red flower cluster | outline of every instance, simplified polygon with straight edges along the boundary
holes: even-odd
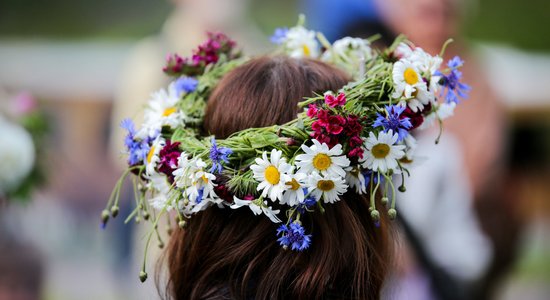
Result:
[[[240,53],[234,53],[235,42],[231,40],[223,33],[214,33],[208,32],[208,40],[195,49],[191,58],[183,58],[177,54],[169,55],[167,58],[167,64],[162,70],[169,75],[176,76],[184,75],[193,76],[202,74],[206,66],[217,62],[222,54],[226,55],[231,59],[238,57]]]
[[[363,128],[357,116],[352,115],[345,117],[333,113],[329,110],[326,110],[319,108],[313,104],[310,104],[307,111],[308,118],[316,119],[312,124],[312,128],[313,132],[311,136],[320,142],[325,143],[331,148],[340,142],[346,140],[350,150],[347,155],[351,158],[354,157],[362,158],[363,154],[361,134]]]
[[[173,143],[169,140],[167,140],[166,145],[160,150],[159,155],[160,160],[158,164],[158,169],[160,173],[167,175],[168,179],[172,184],[174,177],[172,173],[175,168],[177,168],[178,163],[178,159],[182,151],[179,148],[180,143],[178,142]]]

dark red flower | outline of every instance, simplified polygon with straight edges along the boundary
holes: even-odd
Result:
[[[327,126],[325,127],[328,133],[335,135],[339,134],[344,130],[343,126],[344,126],[346,122],[345,118],[339,115],[333,115],[328,118],[327,122]]]
[[[423,111],[413,112],[409,107],[405,107],[407,108],[401,113],[400,118],[401,119],[408,117],[412,125],[412,127],[407,130],[412,130],[417,128],[418,127],[423,123],[424,119],[422,115]],[[429,109],[431,110],[431,104],[428,105],[430,105]],[[425,112],[426,110],[426,106],[424,110]]]
[[[233,203],[233,194],[225,184],[219,184],[213,187],[215,192],[220,198],[229,203]]]
[[[160,160],[158,164],[158,169],[160,173],[166,174],[171,182],[173,182],[173,177],[172,173],[175,168],[177,168],[178,163],[178,159],[182,151],[179,148],[180,142],[173,143],[169,140],[167,140],[166,145],[160,150],[159,155]]]

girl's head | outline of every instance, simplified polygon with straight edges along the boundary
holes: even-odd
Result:
[[[324,213],[318,211],[304,216],[301,223],[313,236],[310,248],[303,252],[285,250],[276,242],[275,229],[279,226],[263,216],[255,216],[247,209],[220,209],[213,207],[193,216],[186,229],[178,229],[172,235],[166,258],[168,265],[168,295],[175,299],[217,299],[223,296],[241,299],[290,299],[333,298],[378,299],[389,252],[387,242],[387,229],[383,220],[377,229],[370,218],[368,200],[349,191],[342,201],[327,207]],[[282,56],[256,58],[228,73],[220,82],[209,99],[204,120],[204,131],[222,139],[235,132],[248,128],[282,124],[294,119],[299,110],[296,104],[303,99],[328,90],[337,91],[349,81],[349,77],[342,71],[316,60],[291,58]]]

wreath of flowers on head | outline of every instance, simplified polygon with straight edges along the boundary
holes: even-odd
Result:
[[[342,68],[352,74],[353,80],[341,89],[307,98],[298,104],[305,109],[295,119],[285,124],[261,128],[252,128],[237,132],[223,140],[201,135],[201,125],[209,95],[223,75],[247,61],[237,49],[234,42],[222,33],[209,33],[207,41],[198,47],[190,58],[183,58],[176,54],[168,56],[164,72],[175,78],[168,88],[153,93],[144,113],[144,122],[138,130],[128,118],[120,125],[128,131],[125,141],[129,167],[115,186],[107,207],[102,213],[102,225],[119,213],[118,201],[122,184],[127,175],[133,173],[136,208],[125,221],[150,220],[153,224],[147,244],[155,233],[162,248],[163,242],[156,226],[161,216],[168,212],[168,223],[173,216],[180,227],[185,227],[192,215],[213,206],[232,209],[249,208],[254,215],[264,215],[275,223],[281,223],[274,235],[283,248],[301,251],[308,249],[313,238],[300,221],[301,216],[316,210],[323,212],[326,205],[336,203],[348,190],[369,197],[371,219],[377,224],[381,218],[374,196],[381,193],[383,208],[392,219],[396,217],[394,175],[402,180],[398,190],[405,191],[405,175],[409,175],[408,167],[414,162],[415,140],[410,131],[426,127],[451,115],[460,98],[465,98],[470,88],[460,81],[462,60],[456,56],[443,66],[442,54],[433,56],[399,36],[389,48],[382,51],[371,47],[371,40],[346,37],[331,44],[319,33],[305,29],[302,17],[296,27],[277,29],[271,39],[278,47],[278,52],[297,58],[309,57],[321,60]],[[145,262],[139,278],[143,281],[147,278]]]

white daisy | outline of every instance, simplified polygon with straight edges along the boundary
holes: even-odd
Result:
[[[345,179],[347,183],[350,187],[355,189],[356,193],[361,194],[365,194],[366,192],[366,183],[364,175],[362,174],[359,166],[354,166],[347,169]]]
[[[437,103],[437,102],[432,105],[434,111],[425,117],[423,122],[419,129],[424,129],[428,128],[432,126],[435,120],[443,120],[453,115],[456,104],[455,102],[446,103]]]
[[[142,126],[136,136],[139,138],[143,139],[147,137],[151,137],[159,133],[164,125],[171,128],[175,128],[182,125],[185,117],[184,113],[176,107],[177,103],[180,99],[179,95],[174,82],[169,85],[168,91],[162,89],[152,94],[150,99],[144,111],[144,121]]]
[[[146,170],[146,174],[151,175],[155,173],[156,173],[156,167],[158,163],[160,160],[159,154],[161,150],[165,145],[165,139],[163,138],[159,135],[153,142],[150,149],[145,162]]]
[[[308,187],[311,195],[317,199],[323,199],[325,203],[333,203],[340,200],[340,195],[344,194],[347,190],[348,186],[343,178],[339,176],[321,176],[318,172],[313,172],[308,178]]]
[[[300,172],[308,174],[315,171],[321,174],[326,175],[345,177],[345,173],[344,168],[349,166],[350,162],[348,158],[343,154],[342,147],[340,144],[335,145],[331,150],[326,143],[321,144],[320,142],[313,138],[313,145],[309,147],[305,145],[301,147],[305,154],[301,154],[296,157],[296,165],[300,168],[298,172]]]
[[[407,59],[413,54],[413,50],[411,46],[408,44],[401,42],[403,43],[400,43],[394,52],[397,58],[398,57],[400,59]]]
[[[189,199],[193,204],[198,205],[202,202],[219,202],[218,199],[219,199],[215,193],[214,188],[217,185],[213,182],[217,177],[213,174],[205,171],[206,163],[199,158],[191,161],[187,172],[191,181],[191,185],[185,190],[185,192]],[[201,207],[206,204],[202,203]]]
[[[401,98],[399,105],[406,106],[410,107],[413,112],[418,112],[419,110],[423,110],[425,106],[431,103],[435,102],[435,95],[431,92],[428,91],[425,83],[417,86],[414,92],[412,92],[410,98]]]
[[[286,204],[290,206],[295,206],[299,204],[304,202],[305,196],[304,190],[305,182],[307,175],[304,173],[297,172],[299,173],[291,174],[287,175],[285,181],[285,185],[287,189],[284,191],[282,201],[279,203]]]
[[[188,176],[188,171],[191,165],[190,162],[188,153],[182,152],[179,157],[178,160],[178,164],[177,168],[171,173],[174,175],[174,180],[176,187],[181,188],[179,189],[184,189],[191,185],[192,181],[189,175]]]
[[[411,98],[412,93],[416,91],[418,87],[425,85],[420,75],[418,68],[410,61],[406,59],[401,59],[394,64],[392,73],[394,88],[393,98],[399,99],[402,97]]]
[[[387,132],[380,131],[377,138],[373,132],[369,132],[369,137],[366,139],[364,144],[365,148],[364,158],[361,160],[363,168],[384,173],[390,170],[395,170],[398,165],[397,160],[403,157],[405,146],[403,145],[395,145],[398,138],[398,133],[394,134],[391,129]]]
[[[296,58],[300,58],[307,57],[316,58],[319,56],[319,52],[320,46],[317,40],[315,31],[308,30],[301,26],[297,26],[290,29],[287,34],[284,43],[284,47],[289,56]]]
[[[416,47],[412,53],[409,58],[418,68],[420,72],[423,77],[428,79],[429,85],[429,89],[433,94],[439,86],[440,76],[435,76],[436,71],[438,71],[441,66],[443,59],[439,55],[433,56],[429,54],[419,47]]]
[[[271,206],[268,206],[267,200],[262,202],[258,199],[254,200],[243,200],[238,198],[234,196],[234,201],[230,208],[237,209],[244,206],[248,206],[255,215],[259,215],[263,213],[265,215],[274,223],[280,223],[281,221],[277,215],[281,210],[273,210]]]
[[[417,146],[417,142],[415,138],[411,135],[409,134],[404,138],[402,143],[403,143],[405,147],[403,156],[399,161],[401,165],[405,168],[409,169],[414,165],[416,164],[418,158],[415,154]],[[400,174],[402,169],[398,168],[394,170],[395,174]]]
[[[361,75],[355,73],[361,73],[363,64],[374,56],[374,52],[370,46],[370,42],[367,40],[359,38],[345,37],[334,42],[331,49],[324,52],[321,58],[321,60],[335,64],[345,69],[349,72],[355,75]]]
[[[258,191],[262,191],[262,197],[269,197],[272,201],[281,200],[283,191],[286,189],[285,182],[285,177],[291,170],[291,166],[286,163],[286,159],[281,157],[282,151],[274,149],[271,152],[270,158],[267,157],[267,152],[263,151],[262,158],[256,158],[256,164],[251,165],[250,167],[253,172],[255,179],[260,182],[257,188]]]
[[[159,210],[165,209],[169,212],[173,207],[171,203],[170,204],[170,199],[175,195],[165,175],[157,173],[153,173],[150,175],[145,176],[148,180],[146,187],[151,193],[152,197],[149,201],[150,205],[155,209],[161,211]]]

